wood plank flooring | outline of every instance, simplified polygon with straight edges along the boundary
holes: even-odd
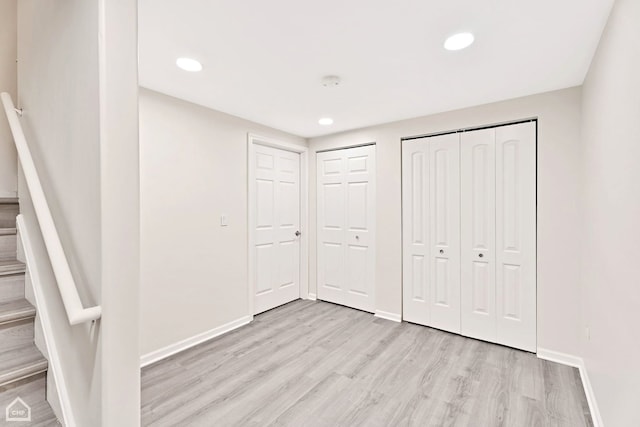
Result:
[[[299,300],[257,316],[251,324],[145,368],[142,373],[142,426],[492,426],[593,426],[578,371],[573,368],[541,360],[532,354],[408,323],[398,323],[376,318],[371,314],[328,303]]]

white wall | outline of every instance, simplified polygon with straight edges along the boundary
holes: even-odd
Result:
[[[583,88],[583,117],[582,136],[584,147],[584,180],[583,243],[584,327],[590,328],[590,341],[584,333],[584,359],[605,426],[640,426],[640,369],[638,365],[640,358],[640,239],[640,2],[636,0],[617,0],[612,11]]]
[[[101,251],[100,218],[100,138],[98,94],[98,3],[79,0],[21,0],[18,4],[18,105],[25,110],[21,121],[55,221],[83,301],[88,305],[100,304],[101,275],[100,264]],[[50,267],[28,191],[22,179],[19,191],[21,207],[27,226],[37,242],[34,249],[45,267],[44,295],[50,304],[53,321],[53,328],[69,390],[69,397],[80,425],[100,425],[101,387],[99,352],[99,331],[85,326],[69,327],[56,282]]]
[[[579,231],[577,220],[580,216],[577,198],[580,188],[579,164],[580,142],[580,87],[563,90],[372,127],[310,140],[310,149],[314,151],[372,142],[377,142],[377,252],[376,275],[376,309],[400,315],[402,307],[401,211],[401,137],[410,136],[534,117],[538,117],[538,328],[538,347],[574,354],[579,352],[579,307],[578,301]],[[310,292],[315,292],[316,285],[315,240],[316,221],[315,212],[316,191],[315,172],[315,155],[311,154],[310,175],[311,225]]]
[[[17,52],[17,0],[1,0],[0,5],[0,92],[8,92],[15,101],[17,92],[17,68],[16,64]],[[15,148],[4,112],[0,116],[0,197],[15,197],[17,190],[17,161]]]
[[[25,109],[21,121],[68,260],[84,306],[103,305],[103,317],[98,323],[70,327],[56,284],[24,179],[20,179],[19,193],[22,214],[34,240],[34,249],[43,272],[43,291],[53,318],[52,326],[77,425],[84,426],[139,425],[139,416],[138,283],[138,204],[137,87],[136,0],[118,2],[74,0],[20,0],[18,4],[18,105]]]
[[[140,191],[138,92],[138,57],[137,0],[99,0],[100,124],[101,238],[102,306],[101,336],[102,426],[136,426],[140,424],[139,302],[140,292]]]
[[[247,184],[247,132],[254,133],[288,142],[306,145],[304,139],[148,90],[142,89],[140,95],[141,207],[141,354],[145,355],[248,315]],[[220,227],[220,214],[228,215],[228,227]]]

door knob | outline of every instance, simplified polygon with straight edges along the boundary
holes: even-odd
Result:
[[[440,249],[439,252],[440,254],[444,254],[444,250],[442,249]]]
[[[480,258],[483,258],[484,255],[481,253],[478,255]]]
[[[296,231],[295,234],[296,237],[298,237],[302,234],[301,233],[300,231]]]
[[[355,236],[356,240],[359,240],[359,235],[357,235]]]

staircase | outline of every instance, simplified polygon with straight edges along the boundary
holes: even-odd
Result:
[[[17,252],[16,219],[19,212],[18,199],[0,199],[0,425],[5,426],[57,426],[61,425],[54,414],[46,399],[46,387],[48,363],[46,359],[34,344],[34,326],[36,310],[25,298],[25,265],[16,259]],[[31,422],[7,422],[5,410],[18,396],[31,408]],[[18,410],[22,406],[18,402],[15,406]]]

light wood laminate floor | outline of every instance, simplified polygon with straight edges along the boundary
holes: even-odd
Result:
[[[142,373],[142,424],[146,426],[514,426],[592,426],[578,370],[542,360],[532,354],[408,323],[397,323],[377,318],[370,314],[328,303],[299,300],[257,316],[251,324],[145,368]]]

